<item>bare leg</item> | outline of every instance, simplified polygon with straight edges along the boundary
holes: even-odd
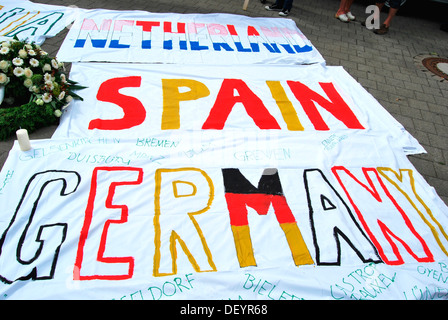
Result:
[[[345,1],[345,5],[344,9],[345,13],[349,12],[352,4],[353,4],[354,0],[347,0]]]
[[[343,14],[344,14],[348,11],[345,11],[347,6],[347,2],[351,1],[349,0],[341,0],[339,8],[336,14],[337,16]]]
[[[389,11],[388,16],[384,22],[384,23],[388,28],[390,25],[392,20],[395,16],[398,11],[398,9],[390,8]]]

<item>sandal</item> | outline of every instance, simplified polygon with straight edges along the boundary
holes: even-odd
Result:
[[[379,29],[375,29],[374,32],[374,33],[379,35],[383,35],[387,33],[388,33],[389,29],[389,27],[384,24],[383,23]]]
[[[336,18],[343,22],[349,22],[350,20],[346,14],[340,14],[342,15],[335,14],[335,18]]]
[[[354,21],[356,18],[350,11],[346,13],[347,17],[352,21]]]

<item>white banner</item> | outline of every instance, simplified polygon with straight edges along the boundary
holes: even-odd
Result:
[[[303,64],[324,63],[324,59],[297,27],[294,21],[289,19],[259,18],[226,14],[191,14],[153,13],[141,11],[116,11],[96,9],[86,11],[78,17],[68,34],[56,58],[63,62],[90,61],[160,63],[201,64],[223,64],[227,65],[264,63]]]
[[[17,0],[0,0],[0,41],[11,40],[16,36],[20,40],[26,40],[40,45],[44,42],[46,38],[53,37],[63,30],[66,26],[70,25],[83,10],[78,8],[72,7],[58,6],[35,3],[29,1]]]
[[[400,143],[406,153],[420,153],[425,151],[414,138],[358,83],[340,67],[306,66],[241,66],[235,69],[222,66],[211,66],[171,65],[74,63],[71,72],[72,79],[88,87],[78,92],[85,101],[74,101],[62,117],[61,123],[54,134],[54,138],[102,136],[125,138],[158,134],[164,132],[168,134],[179,132],[189,133],[198,131],[207,136],[223,135],[235,131],[242,135],[246,132],[279,131],[297,137],[307,132],[325,131],[335,135],[331,140],[338,140],[353,132],[365,132],[390,135]]]
[[[280,137],[259,143],[256,135],[198,141],[184,135],[168,138],[164,135],[148,137],[149,144],[142,145],[139,139],[116,139],[101,137],[31,141],[33,149],[24,153],[15,144],[0,175],[1,230],[0,247],[0,297],[12,299],[132,299],[156,300],[173,299],[435,299],[446,298],[448,293],[448,238],[446,232],[448,209],[395,145],[395,141],[363,134],[350,135],[328,148],[321,142],[328,133],[317,132],[297,137]]]

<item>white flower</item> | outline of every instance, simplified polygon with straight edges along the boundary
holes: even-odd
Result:
[[[52,59],[51,62],[51,64],[54,69],[58,69],[59,67],[59,66],[58,62],[54,59]]]
[[[59,100],[65,99],[64,98],[66,94],[65,91],[63,91],[59,94],[58,99]]]
[[[38,99],[34,102],[38,105],[43,105],[44,103],[45,102],[41,99]]]
[[[0,84],[5,84],[9,82],[9,79],[6,74],[2,73],[0,73]]]
[[[45,73],[44,76],[44,80],[45,82],[52,81],[52,77],[51,74],[47,73]]]
[[[4,70],[5,72],[9,67],[9,62],[5,60],[1,60],[3,61],[0,61],[0,69]]]
[[[38,67],[39,65],[39,61],[37,59],[33,58],[31,58],[30,61],[29,60],[31,66],[34,67]]]
[[[19,77],[24,75],[24,69],[20,67],[16,67],[13,72],[16,77]]]
[[[66,83],[67,82],[65,74],[61,74],[60,79],[61,77],[61,83]]]
[[[29,68],[25,68],[24,71],[24,73],[27,78],[31,78],[33,75],[33,71]]]
[[[29,55],[31,56],[35,56],[36,54],[37,53],[33,50],[31,48],[28,52]]]
[[[43,71],[45,72],[46,71],[51,71],[51,66],[49,64],[45,64],[43,67]]]
[[[23,65],[23,61],[22,59],[17,57],[18,58],[14,58],[12,61],[12,62],[14,65],[19,67]]]
[[[9,47],[2,47],[0,50],[0,54],[1,54],[5,55],[9,53],[10,50]]]
[[[52,95],[49,93],[44,93],[44,95],[42,97],[43,102],[48,103],[50,103],[52,100]]]
[[[9,42],[5,41],[6,42],[2,42],[2,47],[8,47],[8,49],[11,45]]]
[[[26,58],[28,54],[26,50],[22,49],[20,50],[19,51],[19,57],[22,58]]]
[[[29,87],[33,86],[33,81],[29,78],[27,78],[24,82],[24,86],[28,88],[31,88]]]
[[[46,89],[49,89],[47,90],[52,91],[54,89],[54,85],[52,81],[46,81],[45,83]]]
[[[41,49],[40,54],[43,56],[49,55],[48,54],[46,51],[42,50]]]
[[[54,111],[54,115],[59,118],[59,116],[60,118],[62,114],[61,110],[58,109]]]
[[[69,95],[66,97],[66,102],[70,104],[73,100],[73,97]]]

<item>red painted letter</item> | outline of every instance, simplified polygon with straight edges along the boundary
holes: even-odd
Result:
[[[386,264],[393,265],[399,265],[405,262],[399,251],[398,243],[400,243],[413,258],[419,262],[433,262],[434,260],[432,253],[424,240],[415,228],[406,213],[398,204],[384,184],[375,168],[361,168],[368,184],[364,184],[352,174],[349,170],[342,166],[336,166],[331,169],[333,173],[344,190],[358,217],[364,228],[377,249],[382,259]],[[374,182],[368,174],[373,174],[376,178]],[[355,189],[357,198],[355,203],[353,196]],[[379,193],[384,193],[382,197]]]
[[[84,224],[81,231],[74,271],[74,279],[85,280],[93,280],[97,279],[110,280],[122,280],[132,278],[134,267],[134,258],[130,256],[126,257],[105,257],[106,244],[108,231],[111,224],[122,224],[127,222],[128,216],[128,206],[113,203],[116,188],[120,186],[133,185],[141,184],[143,177],[143,171],[141,168],[121,167],[97,167],[93,171],[89,198],[85,214]],[[121,213],[118,219],[108,219],[103,222],[105,213],[116,214],[117,210]],[[98,181],[106,181],[106,185],[98,186]],[[98,223],[105,223],[101,233]],[[89,260],[88,266],[83,266],[83,260]],[[81,270],[90,275],[82,275]],[[87,239],[92,239],[88,243],[86,246]],[[104,210],[106,209],[112,209],[112,211]],[[106,268],[104,264],[110,265]],[[115,181],[120,178],[119,182]],[[94,227],[90,228],[93,223]],[[122,180],[126,177],[126,181]],[[110,264],[114,264],[113,268]]]
[[[209,116],[203,125],[202,129],[223,129],[226,121],[235,104],[238,103],[242,103],[246,111],[260,129],[280,129],[280,127],[275,119],[268,111],[259,97],[251,91],[243,80],[235,79],[224,79],[216,100],[214,105],[211,110]],[[240,95],[234,95],[235,89]]]
[[[297,81],[287,81],[287,82],[295,96],[300,103],[316,130],[330,130],[317,109],[315,103],[318,104],[351,129],[365,129],[358,120],[357,118],[350,108],[336,90],[333,83],[319,83],[322,88],[331,101],[329,101],[317,93],[313,91],[304,84]]]
[[[119,90],[126,87],[140,87],[141,83],[141,77],[135,76],[131,76],[131,77],[117,78],[110,79],[101,84],[97,94],[97,100],[105,102],[109,102],[117,105],[123,109],[124,114],[123,118],[110,120],[96,119],[90,121],[88,129],[90,130],[94,129],[107,130],[117,130],[128,129],[141,124],[146,119],[146,110],[140,101],[136,98],[124,95],[119,93]]]

